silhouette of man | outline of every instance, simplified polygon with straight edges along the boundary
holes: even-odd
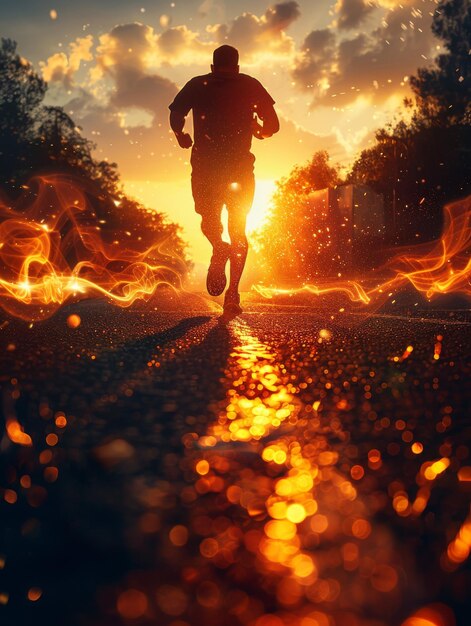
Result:
[[[239,284],[247,256],[248,244],[245,231],[247,215],[252,205],[255,186],[253,168],[255,157],[250,151],[252,136],[261,139],[270,137],[279,130],[279,121],[273,106],[275,102],[258,80],[245,74],[239,73],[239,55],[236,49],[226,44],[214,50],[211,73],[193,78],[179,92],[170,106],[170,124],[180,146],[187,149],[193,146],[191,158],[192,172],[192,190],[196,212],[202,216],[201,227],[203,233],[214,247],[207,277],[207,290],[212,295],[220,295],[226,287],[225,263],[230,259],[230,280],[224,301],[225,314],[237,315],[242,312],[240,305]],[[230,244],[222,240],[223,227],[221,221],[221,214],[224,204],[227,209]],[[184,132],[185,118],[191,109],[193,113],[194,142],[188,133]]]

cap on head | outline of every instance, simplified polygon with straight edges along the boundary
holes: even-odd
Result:
[[[219,69],[236,69],[238,66],[239,58],[239,54],[237,49],[231,46],[227,45],[223,45],[215,49],[213,53],[213,64],[214,68]]]

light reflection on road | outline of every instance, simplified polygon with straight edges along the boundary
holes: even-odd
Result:
[[[404,583],[393,539],[384,527],[375,528],[371,518],[372,512],[359,495],[350,478],[351,462],[348,466],[338,455],[350,439],[337,416],[322,418],[320,400],[307,405],[297,397],[301,385],[307,385],[288,372],[274,349],[254,336],[245,322],[237,321],[232,324],[236,345],[229,358],[225,375],[226,396],[217,409],[217,419],[197,442],[202,450],[195,462],[195,470],[200,476],[195,487],[200,495],[212,490],[223,492],[228,503],[244,511],[234,526],[204,539],[200,547],[201,554],[221,567],[229,567],[241,559],[241,551],[252,554],[254,568],[265,578],[264,584],[276,593],[280,620],[285,610],[290,612],[290,623],[314,626],[333,624],[333,615],[339,611],[358,616],[373,611],[377,618],[394,605]]]

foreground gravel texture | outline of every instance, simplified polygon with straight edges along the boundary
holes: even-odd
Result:
[[[470,318],[466,311],[399,311],[394,314],[330,313],[309,307],[251,305],[246,313],[230,322],[205,311],[160,312],[116,309],[99,302],[86,302],[63,309],[52,319],[34,325],[6,319],[0,329],[2,403],[6,427],[2,439],[0,583],[0,620],[7,625],[110,626],[121,624],[172,626],[449,626],[469,623],[471,576],[467,559],[471,545],[470,493],[471,489],[469,359]],[[16,443],[20,424],[33,445]]]

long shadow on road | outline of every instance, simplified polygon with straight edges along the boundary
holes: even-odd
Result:
[[[136,526],[150,527],[156,524],[157,508],[172,509],[176,494],[169,493],[166,503],[158,488],[183,479],[179,464],[183,451],[182,435],[190,431],[203,432],[212,418],[208,402],[218,401],[223,395],[220,379],[231,349],[231,335],[226,325],[207,315],[184,319],[169,329],[121,343],[115,347],[102,349],[95,360],[70,362],[66,371],[43,371],[39,388],[32,379],[25,383],[27,391],[16,405],[16,418],[27,427],[35,442],[41,441],[54,425],[37,419],[38,405],[47,403],[56,414],[67,416],[67,427],[54,453],[54,464],[59,470],[59,480],[52,485],[44,484],[40,445],[29,448],[11,447],[4,458],[6,473],[21,468],[38,486],[36,492],[38,504],[32,511],[31,500],[20,501],[8,510],[7,531],[5,539],[11,595],[7,606],[13,623],[75,624],[81,611],[90,614],[97,589],[122,577],[127,571],[144,565],[146,560],[156,557],[136,548],[130,541]],[[45,590],[40,603],[25,603],[26,591],[33,586]]]

